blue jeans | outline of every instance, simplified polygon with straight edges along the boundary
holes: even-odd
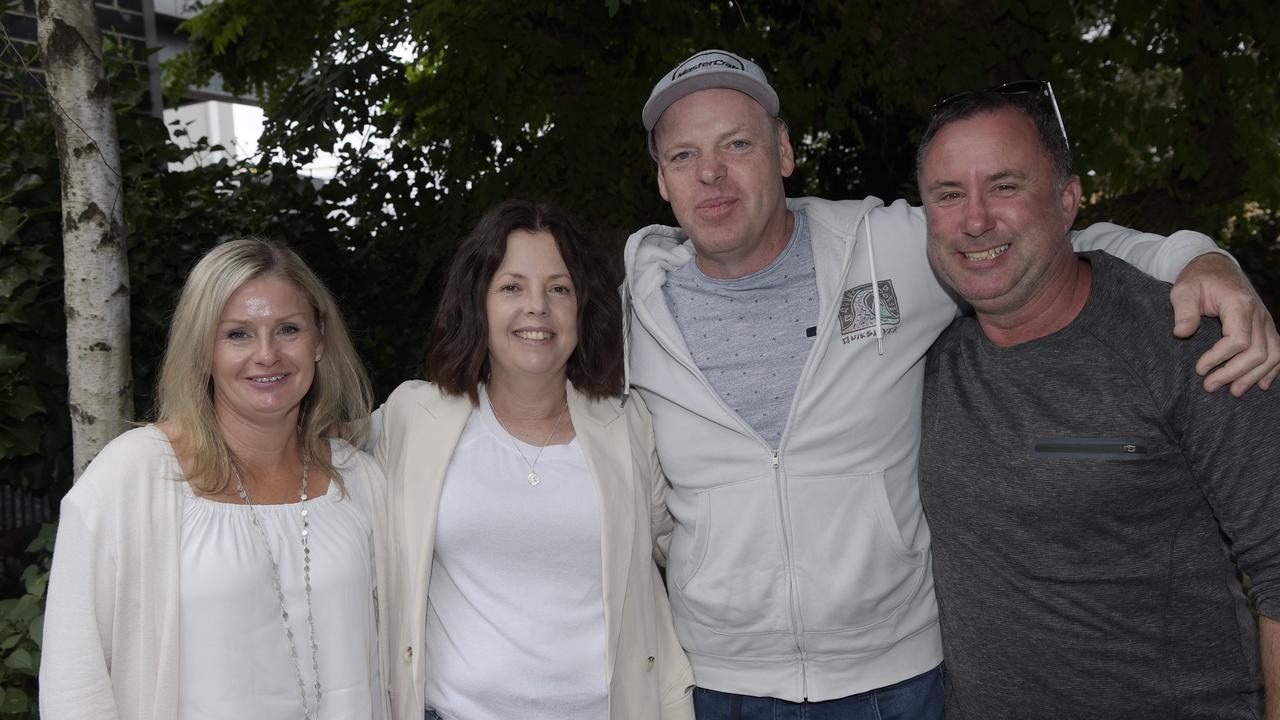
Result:
[[[889,686],[829,701],[795,703],[772,698],[761,698],[696,688],[693,696],[697,720],[942,720],[944,701],[944,667],[940,665],[926,673]]]

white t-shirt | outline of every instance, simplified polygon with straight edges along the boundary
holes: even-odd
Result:
[[[545,447],[535,466],[543,482],[533,487],[527,480],[529,468],[492,412],[487,395],[482,392],[479,406],[472,413],[448,466],[439,511],[427,608],[425,649],[427,704],[447,720],[602,720],[608,716],[607,662],[602,581],[599,497],[578,441]],[[526,459],[533,461],[539,448],[514,440]]]
[[[181,525],[179,628],[179,720],[220,720],[232,718],[295,720],[303,715],[295,671],[263,538],[252,522],[249,507],[196,497],[187,485]],[[382,718],[374,592],[376,577],[373,552],[369,482],[378,481],[340,462],[354,452],[348,444],[333,441],[333,459],[349,490],[345,499],[334,482],[326,495],[308,500],[310,565],[316,646],[323,697],[320,706],[321,718]],[[315,683],[304,586],[301,504],[254,505],[277,563],[309,709],[313,707]]]

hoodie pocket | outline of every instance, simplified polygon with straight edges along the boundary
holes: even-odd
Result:
[[[743,635],[791,631],[787,610],[787,587],[782,558],[775,485],[771,476],[708,489],[698,494],[697,521],[691,536],[682,533],[678,525],[670,556],[673,606],[683,606],[694,620],[720,634]]]
[[[821,477],[791,477],[789,481],[792,532],[798,594],[805,632],[826,632],[863,629],[884,621],[916,595],[924,578],[927,556],[925,549],[914,550],[906,546],[889,503],[882,472]]]

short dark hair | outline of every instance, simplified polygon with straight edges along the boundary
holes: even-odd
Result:
[[[505,256],[509,236],[517,230],[550,233],[567,267],[577,295],[578,343],[568,361],[566,371],[575,388],[594,399],[620,395],[623,382],[623,348],[621,303],[612,269],[591,246],[577,224],[565,211],[553,205],[512,199],[489,208],[455,252],[448,270],[446,285],[431,328],[432,343],[427,357],[427,378],[448,395],[467,395],[474,404],[479,402],[479,384],[490,380],[486,298],[489,286]]]
[[[1009,109],[1022,113],[1032,121],[1041,145],[1049,156],[1060,184],[1075,175],[1071,151],[1049,97],[1040,93],[1001,93],[996,88],[962,94],[943,102],[935,110],[919,144],[916,161],[917,178],[921,172],[924,158],[935,135],[948,125],[977,115]]]

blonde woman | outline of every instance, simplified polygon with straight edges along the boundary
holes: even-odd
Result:
[[[355,450],[369,406],[369,385],[330,293],[296,254],[273,242],[245,238],[215,247],[198,263],[185,284],[174,315],[159,381],[157,423],[126,432],[103,449],[64,499],[48,595],[40,682],[42,718],[121,718],[202,720],[216,718],[382,718],[385,713],[378,652],[375,509],[382,507],[381,475],[371,458]]]

